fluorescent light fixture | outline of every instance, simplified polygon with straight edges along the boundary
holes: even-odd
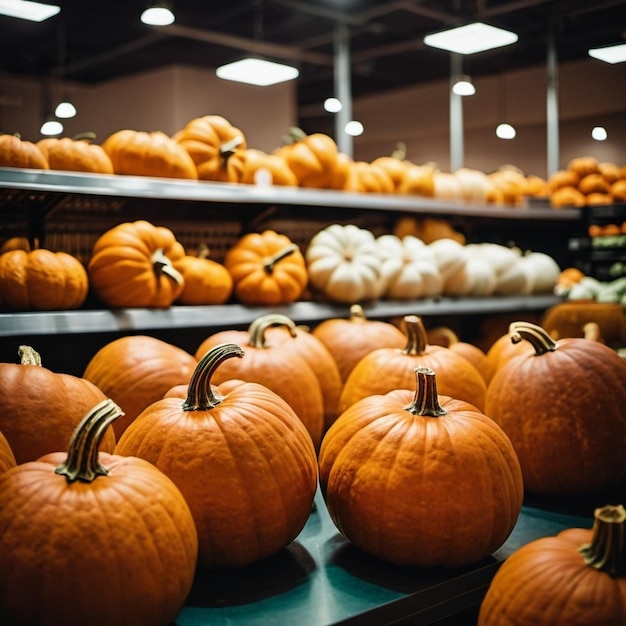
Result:
[[[218,67],[215,73],[219,78],[261,86],[267,86],[295,79],[299,76],[299,71],[294,67],[259,59],[248,58]]]
[[[591,134],[593,139],[597,141],[604,141],[606,140],[608,136],[607,132],[605,128],[600,126],[597,126],[592,129],[592,133]]]
[[[423,39],[426,45],[461,54],[471,54],[515,43],[518,39],[518,34],[479,22],[469,24],[428,35]]]
[[[589,56],[612,64],[626,62],[626,43],[624,44],[619,44],[597,48],[588,49]]]
[[[55,110],[55,116],[59,118],[66,119],[71,118],[76,116],[77,112],[75,106],[69,101],[65,100],[58,104]]]
[[[461,76],[453,85],[452,90],[456,95],[463,96],[470,96],[475,94],[476,90],[469,76]]]
[[[42,125],[40,129],[40,134],[47,136],[51,136],[58,135],[62,133],[64,129],[63,124],[57,120],[47,119]]]
[[[496,130],[496,134],[498,138],[503,139],[511,139],[515,138],[516,134],[515,128],[511,125],[507,123],[502,123],[497,126]]]
[[[163,3],[157,3],[144,10],[140,18],[143,23],[154,26],[164,26],[172,24],[175,20],[175,17],[172,11]]]
[[[0,0],[0,14],[22,19],[38,22],[43,21],[59,13],[61,9],[59,6],[24,0]]]
[[[328,97],[324,102],[324,109],[328,112],[332,113],[336,113],[342,110],[342,104],[339,99],[332,97]]]

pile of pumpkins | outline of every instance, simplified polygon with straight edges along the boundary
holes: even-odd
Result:
[[[331,224],[313,236],[304,252],[286,235],[270,230],[243,235],[227,252],[222,264],[199,251],[189,255],[171,230],[144,220],[121,223],[102,234],[95,242],[86,266],[70,254],[42,249],[30,250],[28,241],[20,238],[8,240],[0,249],[0,308],[19,311],[79,309],[91,291],[101,304],[111,308],[164,308],[173,305],[215,305],[234,300],[245,305],[276,306],[307,298],[319,298],[339,303],[374,301],[379,299],[410,300],[444,295],[470,297],[524,295],[551,292],[559,278],[560,266],[546,253],[527,252],[493,243],[467,244],[445,237],[428,243],[413,235],[388,234],[377,237],[370,230],[352,225]]]
[[[554,340],[542,326],[518,321],[485,352],[458,339],[447,346],[428,341],[434,333],[417,314],[403,317],[403,327],[366,317],[360,305],[353,305],[347,318],[329,318],[308,331],[278,312],[259,316],[247,330],[221,330],[205,338],[193,354],[150,336],[128,335],[110,341],[94,354],[80,377],[49,371],[33,347],[20,347],[20,363],[0,363],[0,505],[0,619],[3,624],[127,624],[135,626],[168,626],[182,608],[197,571],[244,567],[281,551],[297,537],[309,517],[318,485],[336,529],[365,554],[402,567],[465,567],[486,558],[506,541],[518,520],[525,491],[552,496],[599,495],[619,486],[626,476],[626,362],[602,342],[576,337]],[[505,622],[513,624],[624,624],[624,604],[609,601],[611,594],[624,594],[624,510],[618,506],[598,511],[593,533],[587,530],[526,547],[503,566],[487,596],[480,624],[500,624],[503,615],[521,615]],[[576,600],[548,601],[571,588],[561,584],[561,566],[577,585]],[[541,622],[545,601],[561,612]],[[591,594],[572,572],[588,579]]]
[[[335,140],[323,133],[307,134],[293,127],[271,153],[248,146],[244,133],[222,116],[212,114],[193,118],[171,136],[159,130],[150,132],[128,129],[116,131],[106,138],[101,145],[94,142],[93,135],[85,134],[79,137],[46,138],[34,143],[9,134],[0,135],[0,166],[170,178],[219,182],[328,189],[359,193],[374,193],[408,195],[472,204],[515,206],[523,205],[529,196],[548,197],[550,189],[546,180],[534,175],[526,175],[515,166],[505,166],[488,174],[476,169],[464,167],[454,172],[445,172],[432,163],[417,164],[407,158],[406,146],[401,144],[389,155],[381,156],[370,161],[355,160],[339,150]]]

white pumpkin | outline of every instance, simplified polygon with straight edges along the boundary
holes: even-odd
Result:
[[[476,244],[470,244],[466,246],[470,254],[479,256],[490,264],[495,273],[496,284],[492,292],[495,295],[519,295],[528,294],[532,288],[528,275],[520,261],[522,255],[519,248],[512,248],[498,244],[487,242]]]
[[[392,235],[383,235],[376,240],[382,264],[382,294],[388,298],[400,300],[414,299],[422,297],[431,297],[440,294],[443,286],[443,281],[439,272],[433,251],[420,238],[410,235],[406,235],[402,238]]]
[[[528,252],[522,256],[521,261],[526,272],[529,281],[532,286],[531,293],[538,294],[552,292],[559,278],[561,269],[555,259],[546,253],[538,252]]]
[[[461,183],[457,177],[454,174],[446,172],[437,171],[433,173],[434,192],[434,196],[436,199],[448,201],[463,201],[463,193]]]
[[[461,269],[449,277],[444,286],[444,294],[456,296],[487,296],[492,295],[496,285],[496,275],[494,270],[488,261],[477,256],[469,255]]]
[[[381,274],[382,264],[379,256],[375,237],[371,231],[350,224],[346,225],[333,224],[318,232],[311,240],[305,254],[311,286],[333,301],[344,303],[354,303],[379,297],[381,286]]]
[[[483,204],[487,202],[487,194],[488,190],[487,181],[487,175],[482,171],[469,168],[461,168],[453,172],[460,185],[462,199],[466,202],[476,204]]]
[[[468,252],[465,246],[454,240],[447,238],[443,238],[432,242],[427,246],[434,254],[438,270],[443,280],[444,292],[447,281],[463,268],[468,257]]]

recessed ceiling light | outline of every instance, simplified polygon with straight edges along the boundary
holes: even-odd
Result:
[[[24,0],[0,0],[0,14],[22,19],[38,22],[43,21],[59,13],[61,9],[59,6]]]
[[[261,86],[267,86],[295,79],[299,74],[297,68],[260,59],[256,59],[250,58],[227,64],[217,68],[216,74],[219,78]]]
[[[622,62],[626,62],[626,44],[617,44],[615,45],[589,49],[588,52],[589,56],[603,61],[609,63],[613,64]]]
[[[424,38],[424,44],[434,47],[461,54],[471,54],[515,43],[518,39],[518,34],[479,22],[469,24],[428,35]]]

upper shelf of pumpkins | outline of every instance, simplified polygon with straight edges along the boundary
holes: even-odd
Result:
[[[382,194],[399,202],[393,209],[406,209],[412,207],[416,198],[425,201],[428,209],[450,209],[450,203],[458,203],[463,207],[488,207],[493,210],[527,206],[529,198],[541,198],[548,207],[557,208],[626,202],[626,166],[598,162],[594,157],[579,157],[547,180],[524,173],[510,165],[488,174],[471,168],[462,168],[454,172],[441,171],[435,165],[410,162],[400,147],[392,155],[379,157],[370,162],[354,160],[341,152],[333,139],[322,133],[307,135],[293,128],[284,143],[269,153],[248,146],[243,132],[218,114],[191,119],[183,128],[171,136],[160,131],[148,132],[125,129],[113,133],[100,145],[87,138],[47,138],[33,144],[13,135],[0,135],[0,167],[40,171],[79,172],[101,175],[116,175],[221,183],[219,192],[214,186],[171,186],[167,188],[108,180],[103,186],[101,178],[66,178],[65,182],[73,189],[98,193],[147,194],[165,193],[192,199],[209,199],[217,193],[222,200],[242,201],[241,186],[249,188],[243,199],[250,199],[250,189],[286,193],[283,202],[336,205],[350,191],[350,206],[368,208],[362,201],[366,196]],[[339,192],[331,195],[317,194],[312,198],[293,193],[294,189]],[[54,184],[54,179],[33,176],[22,183]],[[1,181],[17,180],[3,172]],[[226,187],[223,183],[239,183]],[[378,198],[376,208],[382,208]]]

